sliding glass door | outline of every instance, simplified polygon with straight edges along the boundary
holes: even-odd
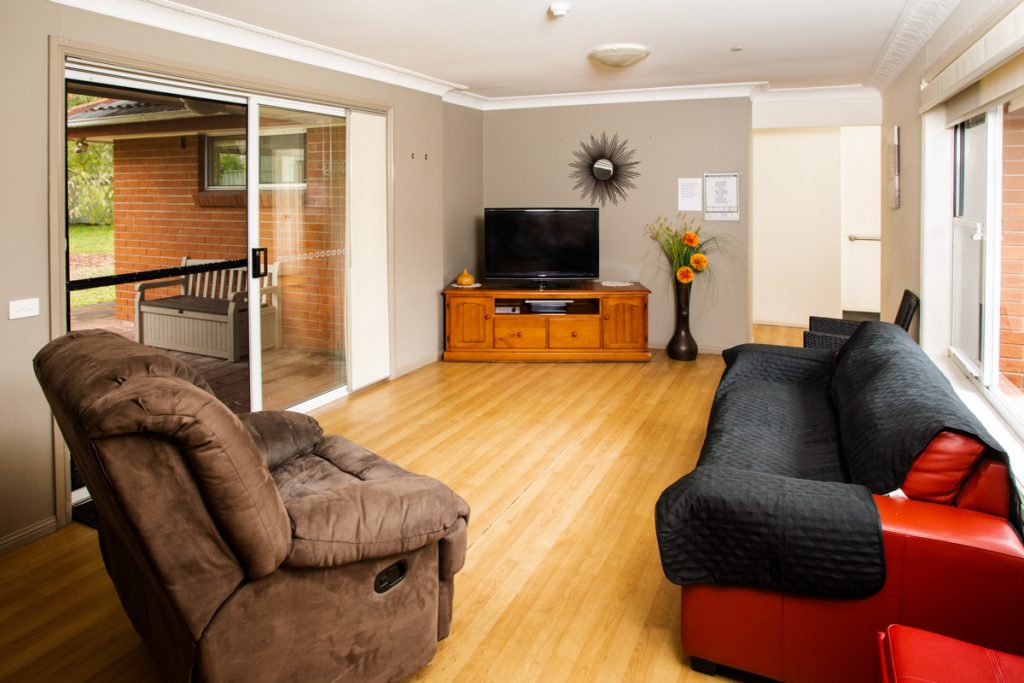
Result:
[[[201,370],[219,398],[236,412],[297,407],[300,411],[341,395],[354,384],[361,387],[390,375],[388,156],[387,116],[381,114],[265,97],[72,59],[66,67],[67,206],[65,316],[68,330],[103,327],[147,345],[171,351]]]
[[[311,398],[334,393],[346,385],[346,199],[347,193],[346,158],[347,126],[344,111],[318,108],[314,111],[260,101],[252,105],[249,137],[259,142],[250,149],[249,202],[259,210],[250,212],[250,235],[255,255],[250,301],[260,301],[259,314],[253,305],[253,337],[260,336],[260,348],[253,355],[261,355],[259,380],[255,382],[263,409],[277,409],[297,405]]]

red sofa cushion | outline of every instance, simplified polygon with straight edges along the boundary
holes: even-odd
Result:
[[[963,486],[956,502],[957,507],[969,509],[1006,518],[1009,514],[1010,487],[1008,466],[1004,463],[993,459],[983,459],[975,468],[970,477]]]
[[[890,625],[884,635],[884,661],[882,667],[883,680],[893,683],[929,681],[935,683],[1008,683],[1012,681],[1024,681],[1024,657],[1008,654],[916,628],[899,625]]]
[[[943,431],[936,435],[925,449],[916,459],[901,488],[910,499],[946,504],[951,504],[957,497],[962,487],[984,452],[986,446],[973,437],[950,431]]]

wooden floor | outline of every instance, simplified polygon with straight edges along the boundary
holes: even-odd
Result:
[[[660,351],[646,364],[479,364],[437,363],[348,397],[317,414],[327,432],[341,433],[407,468],[439,478],[465,497],[472,507],[467,563],[457,579],[452,633],[415,681],[710,681],[689,669],[679,643],[678,590],[662,574],[654,535],[653,508],[660,491],[693,467],[703,438],[713,393],[724,364],[718,356],[700,356],[696,362],[674,362]],[[0,558],[0,680],[157,681],[156,669],[124,615],[101,563],[94,530],[75,524]]]

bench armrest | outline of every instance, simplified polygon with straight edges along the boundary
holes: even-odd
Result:
[[[185,286],[186,282],[186,277],[180,277],[178,278],[137,283],[135,287],[137,293],[141,294],[147,290],[172,286]]]

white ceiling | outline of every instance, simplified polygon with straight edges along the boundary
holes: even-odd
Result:
[[[467,87],[471,93],[490,98],[730,83],[766,82],[773,89],[884,84],[893,59],[907,61],[907,37],[919,46],[960,0],[574,0],[568,17],[552,18],[548,13],[549,0],[422,0],[322,1],[185,0],[176,6],[186,7],[370,59]],[[619,70],[594,63],[586,57],[593,46],[610,42],[642,43],[651,49],[651,57],[635,66]]]

